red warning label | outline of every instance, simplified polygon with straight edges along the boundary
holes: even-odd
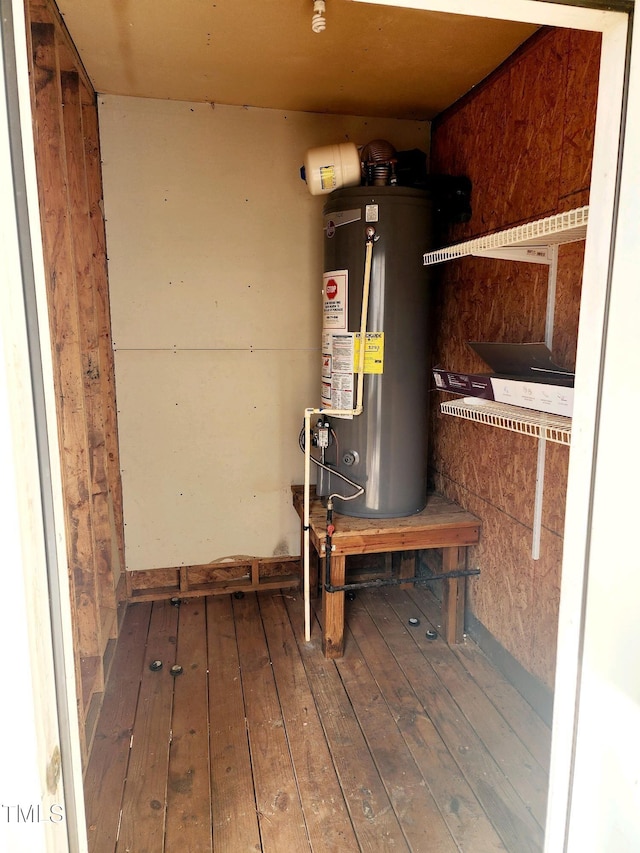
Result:
[[[323,329],[334,329],[347,330],[347,284],[348,274],[346,270],[335,270],[323,274]]]

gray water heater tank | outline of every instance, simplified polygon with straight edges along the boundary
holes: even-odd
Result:
[[[432,202],[428,191],[396,186],[374,187],[361,186],[333,191],[324,208],[324,247],[322,408],[355,406],[357,375],[353,375],[349,392],[348,346],[351,333],[360,331],[367,226],[374,226],[377,240],[373,246],[367,330],[372,334],[364,380],[363,413],[352,418],[328,417],[335,437],[326,451],[326,463],[366,489],[363,495],[350,501],[334,498],[335,510],[351,516],[388,518],[407,516],[423,510],[426,500],[426,468],[428,429],[427,398],[429,383],[429,269],[423,265],[423,253],[431,246]],[[317,494],[324,496],[334,493],[349,495],[355,490],[338,477],[318,468]]]

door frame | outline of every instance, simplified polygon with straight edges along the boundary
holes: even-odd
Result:
[[[576,792],[587,803],[589,791],[574,789],[576,766],[591,767],[588,707],[581,700],[595,684],[589,664],[597,659],[597,638],[603,627],[594,621],[594,594],[602,588],[604,549],[611,560],[629,560],[627,541],[607,535],[611,524],[634,520],[618,508],[612,519],[607,493],[615,467],[625,483],[640,482],[639,465],[626,451],[604,402],[619,399],[616,369],[625,357],[635,365],[622,344],[631,318],[640,319],[631,285],[640,266],[640,250],[629,222],[639,222],[640,182],[630,156],[624,161],[625,137],[637,143],[640,68],[631,59],[630,15],[589,5],[519,0],[377,0],[387,5],[602,32],[602,52],[591,191],[590,223],[586,246],[576,372],[576,395],[566,508],[549,801],[545,844],[548,851],[571,849],[576,832],[570,820]],[[2,0],[4,63],[0,70],[0,90],[10,93],[0,108],[0,177],[17,189],[15,200],[0,193],[0,234],[5,262],[1,263],[0,313],[12,321],[1,325],[0,371],[7,380],[0,386],[0,442],[11,450],[13,477],[1,490],[11,509],[4,520],[17,519],[11,544],[19,581],[19,606],[7,609],[16,654],[28,663],[30,679],[20,681],[20,701],[26,703],[21,722],[34,735],[29,774],[42,789],[54,744],[61,746],[66,839],[53,824],[44,825],[37,842],[30,837],[26,851],[87,850],[73,666],[73,643],[66,565],[62,497],[40,231],[31,120],[23,0]],[[11,176],[6,173],[3,157],[12,143]],[[613,623],[621,614],[620,606],[606,613]],[[10,117],[11,102],[19,107],[19,117]],[[625,609],[623,628],[631,629],[630,616]],[[637,393],[639,368],[631,385]],[[629,427],[623,437],[631,440]]]

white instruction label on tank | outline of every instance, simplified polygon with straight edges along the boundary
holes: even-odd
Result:
[[[348,409],[353,409],[353,373],[334,373],[332,377],[331,404],[333,408],[350,410]]]
[[[353,409],[353,390],[354,386],[353,369],[355,346],[355,334],[348,332],[337,332],[325,329],[322,335],[322,355],[321,398],[323,407],[346,409]],[[336,417],[351,417],[350,415]]]
[[[353,373],[354,353],[354,333],[332,334],[332,372],[340,374]]]
[[[370,204],[365,206],[365,222],[379,222],[379,206],[376,204]]]
[[[343,270],[325,272],[323,276],[323,329],[334,329],[338,330],[347,329],[348,303],[348,270]]]

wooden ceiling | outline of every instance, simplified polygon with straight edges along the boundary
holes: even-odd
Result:
[[[434,117],[479,82],[535,31],[534,26],[339,0],[326,0],[326,31],[317,34],[312,31],[313,0],[58,0],[58,5],[96,90],[100,93],[317,112],[426,120]]]

